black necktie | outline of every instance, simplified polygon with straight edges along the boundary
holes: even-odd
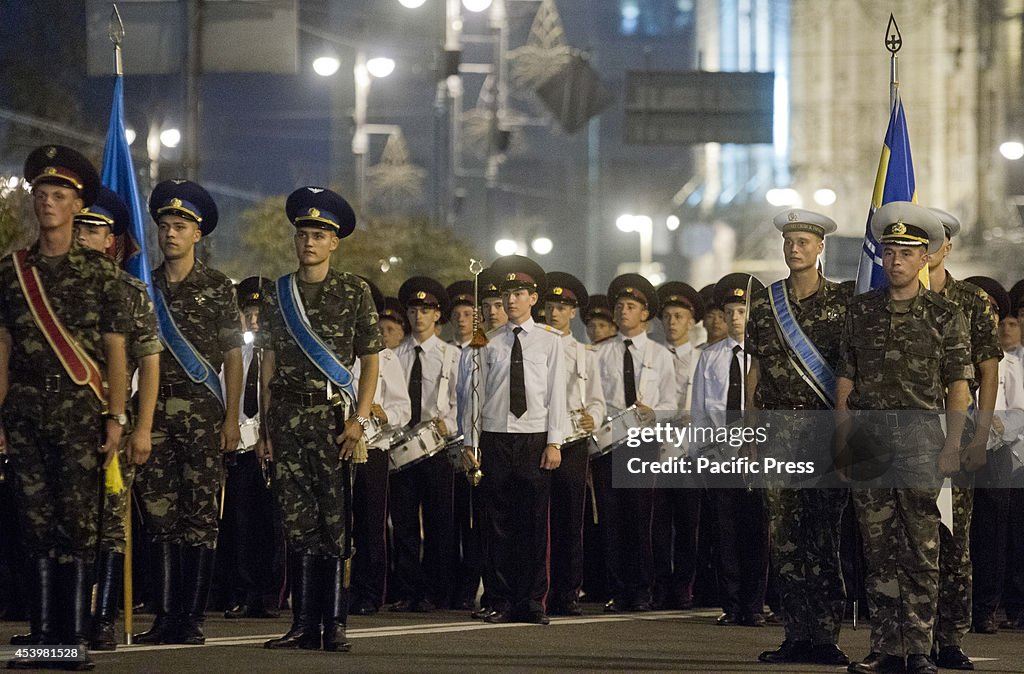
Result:
[[[733,354],[730,365],[726,408],[728,412],[726,416],[727,423],[731,423],[741,417],[739,413],[742,409],[742,369],[740,363],[742,356],[743,348],[738,344],[732,348]]]
[[[631,339],[625,339],[623,343],[625,347],[623,361],[623,375],[625,403],[627,407],[634,405],[637,399],[634,365],[630,349],[633,343]]]
[[[422,366],[421,355],[423,351],[422,347],[418,345],[414,347],[415,357],[411,370],[409,382],[409,393],[411,405],[411,415],[410,426],[416,426],[421,421],[422,393]]]
[[[510,383],[510,411],[516,418],[520,418],[527,410],[527,401],[526,396],[522,346],[518,335],[524,330],[520,327],[513,328],[514,338],[511,352]]]
[[[253,418],[258,414],[259,410],[258,390],[259,372],[257,356],[254,356],[249,365],[248,371],[245,384],[243,402],[243,412],[246,417]]]

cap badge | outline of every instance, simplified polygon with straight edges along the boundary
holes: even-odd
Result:
[[[552,289],[552,293],[556,295],[562,295],[563,293],[563,288],[559,287],[555,287]]]
[[[315,218],[319,217],[320,216],[320,212],[317,208],[313,207],[310,207],[307,212],[308,216]]]
[[[172,179],[171,182],[176,185],[181,185],[188,181],[185,179]]]
[[[57,152],[56,148],[52,146],[51,146],[46,149],[45,153],[48,158],[52,159],[56,156]]]
[[[422,300],[426,298],[426,293],[423,291],[419,291],[415,294],[416,298]]]
[[[326,190],[323,189],[325,188],[308,187],[307,190],[314,194],[318,194]]]
[[[906,233],[906,227],[901,220],[893,225],[891,229],[891,233],[897,235],[902,235]]]
[[[506,280],[511,281],[516,280],[516,274],[513,272],[507,273]]]
[[[175,208],[179,208],[183,205],[181,199],[177,198],[173,198],[170,202],[170,207]]]
[[[789,222],[795,222],[799,220],[799,214],[795,211],[790,211],[787,216]]]

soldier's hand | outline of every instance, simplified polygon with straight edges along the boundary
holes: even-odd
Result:
[[[363,436],[363,428],[355,418],[350,418],[345,421],[344,433],[337,436],[335,440],[337,444],[341,445],[340,459],[350,459],[358,442]]]
[[[151,431],[135,428],[129,438],[127,446],[127,457],[129,462],[135,465],[143,465],[147,461],[151,454],[152,449],[151,436]]]
[[[258,458],[262,461],[273,461],[273,453],[272,442],[269,437],[265,438],[260,437],[257,441],[255,448]]]
[[[0,424],[0,454],[7,454],[7,446],[6,433],[4,428],[2,424]]]
[[[476,455],[475,448],[468,446],[464,446],[462,452],[462,458],[463,466],[468,470],[479,469],[480,463]]]
[[[548,444],[545,448],[542,457],[540,468],[546,470],[554,470],[558,468],[561,463],[561,450],[554,445]]]
[[[596,429],[594,418],[590,415],[585,413],[580,416],[580,421],[579,426],[585,431],[592,433]]]
[[[110,465],[116,455],[117,450],[120,445],[123,432],[123,428],[115,419],[107,419],[105,426],[105,441],[98,451],[106,456],[103,463],[104,468]]]
[[[951,477],[960,472],[960,458],[956,448],[943,448],[938,460],[938,468],[943,477]]]
[[[371,406],[371,415],[378,419],[382,424],[388,424],[388,417],[385,411],[382,406],[374,402]]]
[[[963,469],[968,472],[974,472],[982,468],[987,462],[987,450],[985,438],[973,440],[961,453],[961,461]]]
[[[447,438],[449,434],[448,435],[448,430],[446,425],[442,419],[438,418],[434,420],[438,430],[442,437]]]
[[[225,419],[220,434],[221,445],[220,450],[225,453],[238,450],[241,438],[240,435],[240,428],[237,420],[231,420]]]
[[[653,424],[656,419],[656,412],[651,408],[641,403],[637,403],[636,406],[642,420],[646,424]]]

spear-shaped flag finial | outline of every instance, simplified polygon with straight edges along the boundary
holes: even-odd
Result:
[[[114,65],[115,75],[119,76],[123,75],[121,55],[121,46],[125,36],[124,25],[118,10],[116,3],[112,3],[112,10],[108,25],[108,35],[114,46]]]

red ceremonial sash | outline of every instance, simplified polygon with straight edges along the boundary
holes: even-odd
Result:
[[[18,281],[36,324],[44,336],[67,373],[74,383],[80,386],[88,385],[102,404],[106,406],[106,397],[103,386],[103,378],[98,365],[67,331],[51,307],[40,280],[37,270],[27,263],[27,249],[22,249],[13,254]]]

